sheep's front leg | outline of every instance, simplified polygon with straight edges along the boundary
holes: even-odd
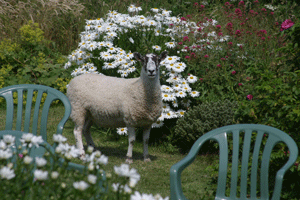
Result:
[[[77,147],[80,151],[80,158],[83,159],[84,159],[85,152],[84,149],[82,139],[82,132],[83,128],[82,126],[78,126],[76,125],[74,129],[74,134],[76,141],[76,145]]]
[[[130,163],[129,164],[133,163],[132,154],[133,147],[135,140],[135,128],[133,127],[128,127],[128,138],[129,144],[128,148],[127,155],[126,163]]]
[[[143,133],[143,149],[144,147],[143,152],[144,160],[145,162],[149,162],[151,161],[148,151],[148,146],[150,134],[151,126],[149,127],[144,128]]]

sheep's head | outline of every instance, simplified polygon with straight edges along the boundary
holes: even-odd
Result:
[[[144,70],[150,79],[151,78],[155,78],[159,73],[159,66],[161,61],[165,59],[168,53],[166,50],[159,55],[153,54],[147,54],[144,56],[137,52],[134,53],[135,60],[136,59],[142,63],[142,70]]]

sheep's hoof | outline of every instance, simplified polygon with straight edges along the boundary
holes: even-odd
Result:
[[[131,157],[127,157],[126,162],[126,163],[131,164],[133,163],[133,159]]]

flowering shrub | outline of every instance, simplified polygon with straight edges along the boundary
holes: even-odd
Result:
[[[176,50],[177,43],[175,42],[174,37],[180,37],[184,33],[189,33],[195,24],[171,16],[171,11],[155,8],[150,9],[153,15],[146,16],[137,14],[142,9],[131,4],[128,9],[129,14],[122,14],[115,11],[109,12],[105,18],[100,18],[93,20],[87,20],[84,32],[81,33],[81,41],[78,48],[68,57],[70,61],[66,63],[65,68],[73,67],[72,76],[76,76],[86,73],[100,73],[108,75],[123,77],[137,77],[139,73],[135,65],[136,61],[133,58],[133,52],[137,51],[143,54],[154,52],[160,53],[165,50],[169,50],[169,55],[165,60],[161,62],[161,69],[162,73],[161,82],[162,98],[164,102],[164,107],[163,112],[153,127],[162,127],[164,119],[174,119],[182,116],[190,103],[189,98],[199,96],[199,92],[193,91],[190,85],[197,81],[197,77],[187,72],[189,68],[184,62],[180,61],[181,51]],[[118,133],[125,134],[127,129],[123,128],[121,132],[118,128]]]
[[[44,143],[42,137],[28,133],[23,135],[18,141],[14,136],[8,135],[4,135],[0,142],[0,182],[1,190],[0,194],[3,199],[88,199],[92,198],[97,199],[132,199],[139,199],[138,197],[147,195],[140,193],[134,189],[140,177],[136,169],[130,168],[128,164],[124,164],[114,167],[115,174],[106,174],[102,169],[108,162],[108,158],[99,151],[93,151],[93,147],[88,147],[87,153],[85,159],[85,166],[82,172],[74,170],[67,170],[67,166],[71,159],[79,157],[79,150],[75,146],[71,146],[66,143],[67,139],[61,135],[54,134],[53,138],[56,148],[52,149]],[[40,146],[44,147],[48,151],[41,157],[32,158],[30,153]],[[164,199],[159,195],[154,196],[149,194],[149,199],[158,200]]]

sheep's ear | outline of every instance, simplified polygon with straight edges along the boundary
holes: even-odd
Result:
[[[133,54],[135,59],[141,62],[145,61],[144,60],[144,57],[139,53],[138,52],[134,52]]]
[[[158,59],[159,63],[167,57],[168,53],[168,51],[165,51],[161,53],[158,57]]]

